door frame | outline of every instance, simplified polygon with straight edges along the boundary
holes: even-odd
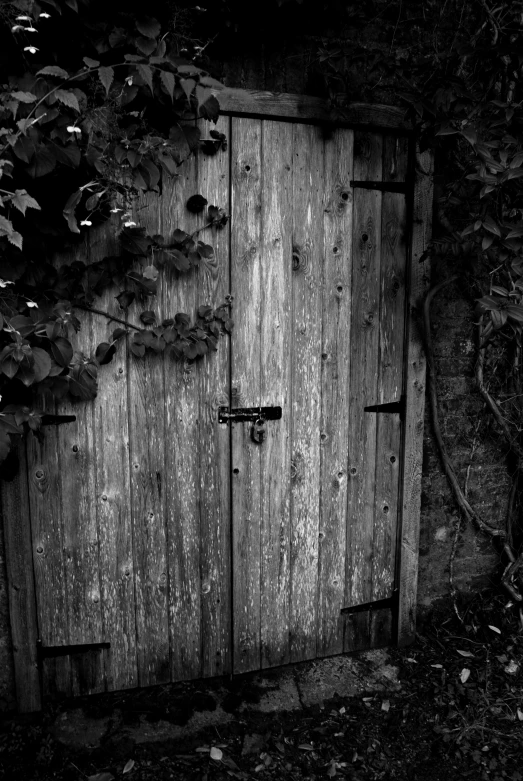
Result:
[[[334,117],[330,103],[320,98],[302,95],[225,88],[214,92],[220,103],[220,113],[225,115],[307,122],[406,135],[410,140],[410,154],[411,186],[407,195],[409,229],[407,267],[405,378],[405,411],[403,449],[400,468],[400,508],[396,579],[398,612],[393,640],[400,646],[408,645],[415,637],[419,538],[426,365],[421,329],[421,305],[430,281],[429,261],[423,257],[430,241],[432,217],[432,182],[433,160],[429,151],[419,152],[412,126],[401,109],[391,106],[344,102],[340,100]],[[17,707],[20,712],[36,711],[42,708],[37,645],[38,638],[36,600],[30,527],[28,481],[25,448],[19,447],[20,472],[12,482],[2,482],[0,488],[6,555],[7,583]]]

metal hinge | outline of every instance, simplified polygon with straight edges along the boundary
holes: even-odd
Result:
[[[228,407],[220,407],[218,411],[218,423],[239,422],[256,422],[261,419],[265,421],[270,420],[279,420],[282,416],[282,408],[278,406],[272,407],[262,407],[240,408],[229,409]]]
[[[40,661],[46,658],[50,658],[74,654],[84,653],[93,650],[110,649],[110,642],[104,642],[55,646],[43,646],[41,638],[36,641],[37,651],[37,656]]]
[[[364,407],[364,412],[385,413],[399,413],[401,419],[404,419],[406,407],[406,398],[403,394],[398,401]]]
[[[53,415],[43,414],[41,424],[44,425],[59,425],[64,423],[75,422],[77,417],[74,415]]]
[[[368,189],[373,190],[389,192],[408,193],[408,184],[405,182],[392,182],[370,181],[350,180],[350,186],[354,188]]]
[[[399,590],[394,588],[392,596],[371,602],[343,608],[339,611],[343,614],[353,614],[361,612],[372,611],[389,608],[394,609],[399,603]]]

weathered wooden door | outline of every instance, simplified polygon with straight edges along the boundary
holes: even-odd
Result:
[[[76,415],[76,421],[49,428],[43,445],[31,439],[27,451],[28,492],[18,485],[4,490],[4,511],[30,518],[30,545],[34,564],[37,626],[32,630],[13,625],[14,634],[40,639],[39,660],[46,692],[83,693],[253,670],[391,642],[398,613],[398,538],[402,507],[416,505],[417,455],[404,452],[417,443],[404,413],[420,373],[405,370],[405,349],[413,350],[407,314],[408,244],[413,182],[408,135],[397,131],[323,127],[310,121],[234,116],[220,118],[218,128],[228,136],[228,151],[188,161],[177,179],[139,204],[137,215],[150,231],[168,236],[178,227],[193,231],[206,220],[185,210],[187,198],[197,192],[230,212],[229,226],[212,232],[216,255],[191,277],[163,278],[156,305],[159,320],[232,295],[235,328],[214,353],[195,366],[153,356],[139,359],[121,349],[115,361],[101,371],[100,394],[94,404],[60,408],[58,413]],[[254,442],[251,422],[220,422],[219,412],[248,407],[281,407],[281,418],[264,422],[265,439]],[[84,317],[85,346],[106,339],[112,324],[94,314]],[[93,261],[110,252],[109,230],[88,248]],[[121,315],[111,292],[99,306]],[[32,678],[20,662],[20,675]]]

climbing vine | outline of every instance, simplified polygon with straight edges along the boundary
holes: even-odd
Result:
[[[178,227],[171,236],[150,235],[132,218],[132,201],[146,190],[159,192],[164,180],[177,176],[178,168],[193,153],[215,154],[227,144],[226,138],[213,128],[204,140],[196,120],[216,121],[220,109],[216,94],[222,86],[195,62],[205,45],[193,42],[189,58],[180,56],[180,40],[187,53],[189,36],[180,34],[170,3],[149,3],[148,16],[125,3],[103,4],[94,0],[16,0],[0,5],[0,56],[5,80],[0,88],[0,463],[7,457],[14,437],[30,430],[41,436],[43,392],[57,399],[89,400],[96,396],[98,369],[112,360],[120,340],[128,338],[131,352],[140,359],[148,350],[192,362],[215,348],[221,334],[231,329],[230,301],[199,307],[195,317],[179,312],[158,323],[148,301],[155,294],[158,276],[166,269],[184,275],[213,256],[213,248],[202,238],[205,228],[222,228],[229,218],[221,207],[196,194],[186,204],[190,212],[205,212],[205,226],[190,234]],[[87,233],[113,215],[120,219],[119,253],[91,264],[81,259],[79,248]],[[95,345],[87,356],[75,349],[75,335],[79,330],[81,309],[115,322],[111,340]],[[114,285],[122,317],[112,316],[96,305],[96,299]],[[71,246],[76,250],[74,263],[56,263],[56,254]],[[144,308],[137,323],[128,322],[127,310],[134,300]]]

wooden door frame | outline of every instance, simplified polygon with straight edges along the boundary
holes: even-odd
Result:
[[[406,403],[404,441],[400,477],[401,502],[400,507],[397,575],[398,611],[394,641],[401,646],[411,643],[415,635],[421,488],[426,366],[420,325],[422,300],[429,283],[429,263],[422,258],[430,240],[432,216],[432,156],[428,151],[420,153],[416,145],[411,123],[406,120],[402,109],[390,106],[340,102],[334,115],[331,104],[319,97],[225,88],[215,91],[222,114],[288,121],[297,121],[393,133],[409,136],[411,140],[412,187],[408,207],[410,230],[407,265],[407,303],[405,373],[405,391]],[[22,713],[41,709],[40,674],[37,655],[37,611],[30,526],[28,480],[25,448],[20,447],[20,474],[11,482],[3,482],[0,490],[5,540],[9,612],[11,626],[16,695],[18,708]]]

